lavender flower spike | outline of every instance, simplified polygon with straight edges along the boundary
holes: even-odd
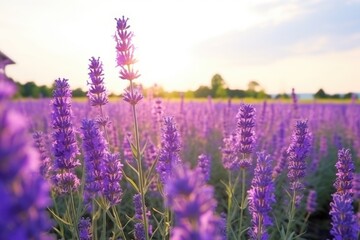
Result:
[[[120,78],[126,80],[132,81],[138,78],[140,75],[137,71],[133,69],[133,64],[137,62],[134,57],[134,46],[132,43],[133,32],[129,31],[128,18],[126,20],[123,15],[123,18],[115,19],[117,22],[117,30],[114,37],[117,44],[116,46],[117,54],[117,64],[120,68]]]
[[[310,190],[308,195],[306,207],[307,212],[310,213],[310,214],[315,212],[317,205],[317,192],[314,190]]]
[[[352,191],[353,185],[353,176],[355,169],[351,154],[349,149],[342,149],[338,151],[338,160],[336,164],[337,172],[336,176],[337,176],[334,186],[336,188],[336,192],[341,195],[349,195],[351,198],[353,195]]]
[[[90,87],[88,93],[88,95],[90,102],[92,106],[98,106],[100,107],[107,104],[108,102],[108,98],[106,90],[104,85],[103,68],[103,67],[102,63],[98,57],[97,59],[93,57],[90,59],[89,70],[89,74],[90,82],[87,83],[91,86]]]
[[[199,172],[203,175],[205,182],[208,182],[210,180],[210,176],[211,166],[210,157],[204,154],[201,154],[198,158],[198,163],[197,168]]]
[[[337,176],[334,185],[337,191],[332,195],[333,200],[330,204],[331,209],[330,211],[332,228],[330,232],[334,237],[334,239],[356,239],[359,231],[359,226],[356,220],[352,203],[353,203],[353,199],[351,191],[353,175],[354,171],[354,167],[349,149],[341,149],[338,153],[338,160],[336,164],[337,172]]]
[[[162,182],[165,183],[169,177],[172,173],[173,166],[182,163],[179,156],[180,146],[180,137],[175,124],[173,117],[164,117],[163,121],[162,138],[161,143],[161,147],[159,159],[157,170],[160,176]]]
[[[84,153],[85,177],[84,195],[84,199],[85,203],[89,203],[91,198],[92,199],[95,197],[104,192],[104,180],[105,168],[104,163],[108,153],[107,144],[98,126],[94,120],[90,120],[84,119],[82,122],[81,132],[83,141],[82,145]]]
[[[300,120],[296,122],[295,129],[292,136],[292,141],[288,149],[288,177],[290,181],[290,188],[295,191],[304,189],[303,188],[302,178],[305,176],[306,163],[305,160],[308,155],[310,147],[311,139],[311,135],[308,130],[307,121]]]
[[[4,100],[0,98],[0,194],[1,198],[0,211],[0,239],[15,239],[19,240],[34,239],[53,239],[45,233],[51,229],[51,223],[46,210],[50,203],[49,192],[50,188],[39,173],[40,157],[38,153],[31,143],[31,138],[27,134],[27,127],[25,118],[10,108]],[[4,90],[0,88],[0,97]]]
[[[359,233],[359,228],[352,204],[353,200],[347,196],[336,193],[332,195],[333,200],[330,204],[331,209],[329,213],[331,216],[331,223],[332,227],[330,231],[331,235],[333,236],[335,240],[352,239],[357,239],[358,231]]]
[[[89,218],[81,218],[81,219],[78,225],[79,232],[79,236],[80,240],[92,240],[91,223]]]
[[[213,197],[214,193],[214,190],[212,186],[204,185],[203,180],[197,177],[198,174],[196,170],[191,170],[185,165],[176,168],[165,186],[166,200],[166,205],[174,212],[175,220],[175,225],[171,232],[171,239],[216,239],[214,240],[224,239],[219,226],[221,226],[222,222],[220,218],[214,214],[216,203]]]
[[[263,239],[261,240],[269,239],[268,233],[266,229],[272,225],[272,221],[270,217],[271,206],[275,201],[274,190],[274,186],[272,180],[272,174],[271,161],[268,154],[267,156],[262,152],[258,152],[257,164],[254,171],[254,176],[252,182],[251,188],[248,192],[249,204],[249,209],[252,216],[252,227],[250,230],[250,235],[252,239]]]
[[[54,184],[60,193],[68,193],[76,190],[80,183],[78,178],[75,174],[75,168],[81,164],[76,158],[79,152],[76,141],[75,134],[72,123],[71,100],[71,91],[67,79],[60,79],[55,80],[55,87],[53,92],[52,109],[52,125],[54,130],[53,137],[53,154],[55,158],[55,162],[54,171],[55,171]]]
[[[121,164],[119,155],[117,154],[108,154],[106,159],[105,162],[105,177],[104,182],[105,186],[104,193],[105,191],[105,196],[110,203],[111,206],[113,206],[119,203],[120,203],[122,196],[122,190],[120,184],[123,175],[122,174],[122,169],[123,165]]]
[[[145,231],[143,223],[140,221],[142,221],[143,209],[142,210],[141,195],[139,194],[135,194],[133,198],[134,206],[135,210],[135,214],[134,218],[139,222],[135,223],[135,228],[134,235],[135,239],[140,240],[144,240],[146,239],[145,235]]]
[[[237,133],[239,138],[238,149],[238,153],[242,154],[242,157],[239,162],[240,166],[244,168],[248,167],[251,163],[249,156],[252,152],[254,147],[255,139],[255,134],[254,130],[255,124],[255,108],[251,105],[245,104],[241,104],[239,111],[236,117],[237,119]]]

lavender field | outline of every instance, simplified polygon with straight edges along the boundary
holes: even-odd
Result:
[[[359,232],[360,176],[360,106],[357,100],[340,103],[300,103],[293,93],[292,102],[266,101],[249,104],[240,100],[216,101],[210,98],[206,101],[161,99],[149,96],[145,98],[135,84],[142,81],[136,65],[131,33],[126,17],[117,20],[115,40],[120,78],[130,83],[121,99],[108,99],[101,58],[91,58],[89,62],[89,88],[87,101],[74,101],[68,80],[61,78],[56,80],[52,99],[12,101],[11,97],[16,91],[12,85],[0,79],[0,197],[0,239],[247,239],[358,239]]]

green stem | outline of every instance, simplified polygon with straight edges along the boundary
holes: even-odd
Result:
[[[228,195],[227,214],[227,233],[230,234],[232,218],[231,210],[232,206],[232,200],[233,194],[232,196],[233,191],[232,190],[231,175],[231,171],[229,171],[228,180],[228,186],[229,190]]]
[[[290,209],[289,213],[289,217],[286,230],[285,239],[287,240],[289,236],[291,233],[293,223],[295,215],[295,208],[296,196],[296,192],[297,191],[293,190],[293,194],[292,195]]]
[[[94,213],[92,217],[92,225],[93,239],[96,240],[98,239],[97,234],[97,222],[96,209],[97,203],[96,205],[94,198],[92,201],[92,212]]]
[[[241,168],[242,181],[241,184],[242,184],[241,189],[241,194],[240,211],[240,216],[239,233],[239,239],[241,239],[243,224],[244,213],[245,203],[245,196],[246,196],[245,192],[246,188],[245,189],[246,179],[246,172],[245,168]]]
[[[119,228],[122,235],[122,238],[125,240],[126,240],[126,235],[125,235],[123,227],[116,208],[117,207],[113,206],[111,207],[115,220],[116,225],[115,223],[115,225]]]
[[[136,155],[138,171],[139,179],[139,187],[142,203],[142,215],[146,239],[147,240],[149,240],[148,227],[146,212],[145,197],[145,193],[144,184],[145,186],[144,179],[144,175],[142,167],[141,155],[140,150],[140,143],[138,125],[137,119],[136,108],[134,104],[132,104],[132,109],[134,121],[135,134],[136,148]],[[130,81],[130,89],[132,95],[133,93],[133,83],[134,82]]]
[[[106,239],[106,211],[107,213],[106,209],[102,209],[102,230],[101,239]]]
[[[58,206],[55,198],[55,194],[53,190],[51,192],[51,196],[54,204],[55,212],[57,216],[61,216],[59,214]],[[62,222],[60,221],[58,221],[58,222],[60,229],[61,237],[64,238],[64,227]]]
[[[75,211],[75,206],[74,201],[73,194],[72,192],[70,193],[71,207],[72,209],[71,210],[73,214],[71,215],[73,216],[70,215],[72,219],[73,229],[73,234],[75,238],[75,239],[79,239],[78,232],[78,215],[76,209]]]

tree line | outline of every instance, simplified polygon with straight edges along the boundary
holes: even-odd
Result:
[[[246,89],[230,89],[220,74],[215,74],[210,81],[210,86],[201,85],[194,91],[189,90],[185,92],[175,91],[166,91],[160,86],[156,85],[148,88],[143,88],[141,85],[137,86],[142,88],[144,96],[146,96],[150,94],[155,97],[170,98],[178,98],[183,95],[186,98],[206,98],[210,96],[213,98],[244,98],[267,99],[273,98],[268,94],[267,94],[257,81],[251,80],[248,84]],[[53,86],[42,85],[38,86],[35,82],[31,81],[24,84],[11,80],[16,84],[18,92],[15,96],[17,98],[52,98]],[[349,99],[355,95],[350,92],[342,95],[338,94],[328,94],[322,89],[320,89],[312,96],[316,99]],[[86,91],[84,91],[80,88],[72,89],[72,94],[74,98],[86,97]],[[289,99],[290,95],[284,93],[273,96],[276,99]],[[111,93],[109,97],[121,96]]]

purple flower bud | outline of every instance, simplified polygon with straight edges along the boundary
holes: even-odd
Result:
[[[302,180],[305,175],[306,164],[305,160],[309,153],[310,146],[311,140],[311,135],[308,131],[307,121],[302,121],[300,120],[296,122],[295,129],[292,136],[292,141],[287,151],[289,156],[288,159],[288,177],[290,181],[290,189],[295,190],[302,190],[304,186],[303,185]]]
[[[307,212],[311,214],[312,213],[314,213],[317,207],[317,194],[315,190],[310,190],[309,193],[307,200],[306,208]]]
[[[255,134],[254,130],[255,122],[255,108],[251,105],[245,104],[241,104],[239,111],[236,117],[237,119],[237,131],[239,138],[239,150],[238,148],[239,153],[244,154],[251,154],[253,150],[255,139]]]
[[[31,139],[27,132],[26,119],[16,112],[12,110],[0,99],[0,194],[1,198],[0,211],[0,239],[53,239],[45,233],[50,230],[51,226],[50,220],[45,210],[50,205],[49,191],[49,187],[39,173],[40,157],[37,151],[31,144]]]
[[[353,174],[355,170],[354,164],[352,159],[351,154],[349,149],[342,149],[338,151],[338,160],[335,166],[336,166],[337,170],[336,179],[334,186],[336,188],[336,192],[340,195],[348,195],[352,196],[352,188]]]
[[[186,165],[182,166],[178,166],[173,172],[165,186],[166,200],[166,205],[174,212],[175,220],[175,225],[171,232],[171,239],[223,239],[219,227],[221,223],[220,218],[214,215],[215,208],[217,204],[213,197],[214,193],[214,190],[212,186],[204,185],[203,180],[197,177],[198,174],[196,170],[191,170]]]
[[[126,80],[133,81],[141,75],[137,71],[133,69],[133,64],[136,63],[136,59],[134,57],[134,47],[132,41],[133,33],[127,29],[130,27],[127,23],[128,20],[123,17],[119,19],[115,19],[117,22],[117,30],[115,34],[115,40],[117,44],[116,46],[117,54],[117,64],[120,68],[120,78]]]
[[[176,127],[175,122],[173,117],[164,117],[163,120],[161,147],[158,165],[157,170],[160,176],[162,182],[165,183],[169,177],[172,173],[173,166],[182,163],[179,156],[180,148],[180,137]]]
[[[352,190],[353,196],[354,194],[354,199],[356,200],[360,200],[360,174],[358,173],[357,173],[353,175]]]
[[[222,158],[222,162],[225,169],[233,171],[238,169],[239,167],[239,163],[237,153],[237,149],[236,147],[238,139],[236,134],[232,134],[229,136],[224,138],[223,141],[223,147],[221,148]]]
[[[210,180],[210,176],[211,166],[210,157],[204,154],[201,154],[198,158],[198,163],[197,168],[200,173],[201,173],[204,178],[205,182],[208,182]]]
[[[122,195],[122,188],[121,190],[120,182],[122,178],[122,169],[123,165],[121,164],[120,159],[118,154],[108,154],[106,159],[105,162],[105,177],[104,181],[105,187],[104,193],[105,191],[105,196],[108,200],[112,206],[117,204],[120,203]]]
[[[81,218],[79,224],[78,223],[79,236],[80,240],[91,240],[92,238],[91,223],[89,218]]]
[[[108,153],[107,144],[98,126],[94,120],[83,119],[81,130],[83,142],[82,146],[84,151],[85,178],[84,195],[84,200],[87,204],[92,199],[100,194],[104,192],[104,180],[105,168],[104,164]]]
[[[288,157],[289,156],[286,148],[284,148],[283,147],[281,156],[276,165],[274,168],[272,175],[274,179],[275,178],[276,178],[283,172],[287,165],[287,161]]]
[[[126,90],[125,89],[125,93],[123,95],[123,100],[127,102],[132,105],[136,105],[139,101],[143,99],[143,96],[140,90],[136,88],[132,90],[134,91]]]
[[[135,214],[134,218],[138,221],[140,221],[135,224],[135,229],[134,233],[135,239],[144,240],[145,238],[145,233],[144,226],[142,220],[143,211],[142,207],[141,196],[140,194],[135,194],[133,198],[135,213]]]
[[[53,93],[52,108],[52,125],[54,130],[53,135],[53,154],[55,158],[55,163],[54,170],[56,174],[54,181],[57,185],[57,190],[62,193],[68,193],[67,190],[76,190],[79,184],[79,180],[74,172],[76,167],[80,165],[80,163],[76,156],[80,152],[77,146],[75,134],[72,123],[71,100],[71,91],[67,79],[60,79],[55,80],[55,85]],[[78,185],[68,185],[72,183]],[[64,186],[64,190],[60,188]]]
[[[336,239],[357,239],[359,230],[359,227],[357,223],[356,218],[352,204],[353,200],[349,195],[341,195],[337,193],[332,195],[333,200],[330,204],[331,209],[329,213],[331,216],[331,223],[332,227],[330,231],[331,235]]]
[[[41,162],[40,169],[40,174],[46,179],[50,180],[52,176],[52,164],[51,160],[48,156],[48,153],[45,146],[45,141],[44,136],[42,132],[35,132],[33,135],[33,137],[35,141],[35,146],[38,150],[40,155]]]
[[[108,102],[108,98],[104,84],[103,72],[103,68],[102,63],[98,57],[97,59],[93,57],[90,59],[89,70],[89,76],[91,81],[87,83],[90,85],[89,93],[88,91],[88,96],[92,106],[98,106],[100,107],[107,104]]]
[[[271,174],[272,170],[271,168],[272,164],[269,155],[265,155],[263,152],[259,152],[253,178],[251,188],[248,192],[249,205],[249,209],[252,216],[252,227],[250,230],[250,236],[254,239],[268,239],[269,237],[267,230],[267,228],[273,224],[271,218],[270,219],[271,205],[275,202],[274,191],[274,187]]]
[[[357,235],[359,231],[359,227],[357,223],[352,204],[353,203],[352,190],[352,182],[353,178],[354,166],[349,149],[342,149],[338,151],[338,160],[336,164],[337,171],[336,178],[334,185],[336,189],[336,193],[332,194],[333,199],[330,205],[331,209],[330,211],[332,228],[330,232],[334,237],[334,239],[357,239]]]

